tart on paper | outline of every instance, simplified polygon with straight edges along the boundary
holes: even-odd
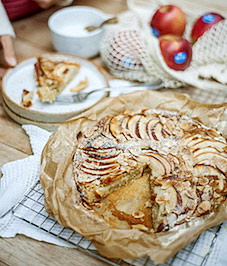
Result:
[[[53,58],[37,57],[37,63],[35,63],[35,69],[37,84],[39,87],[37,93],[39,97],[42,102],[54,102],[56,99],[56,95],[63,91],[67,85],[78,73],[80,68],[80,64],[74,61],[66,60],[54,60]]]
[[[96,125],[81,131],[78,135],[78,142],[73,164],[75,182],[82,199],[87,205],[103,215],[103,219],[107,221],[112,227],[121,228],[135,228],[155,232],[167,231],[175,226],[197,218],[215,210],[226,200],[227,194],[227,143],[225,138],[214,129],[208,128],[187,116],[175,112],[161,111],[154,108],[140,111],[108,116],[99,121]]]
[[[48,213],[56,218],[61,225],[72,229],[86,237],[91,239],[101,255],[110,258],[131,258],[148,256],[156,263],[162,263],[186,245],[197,238],[207,228],[220,224],[227,219],[227,184],[226,180],[227,170],[227,121],[227,104],[211,105],[202,104],[191,100],[186,95],[145,91],[140,91],[113,98],[104,99],[94,107],[62,124],[56,132],[52,134],[42,153],[40,180],[44,190],[45,198],[45,206]]]

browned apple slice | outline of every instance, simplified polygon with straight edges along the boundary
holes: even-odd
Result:
[[[146,125],[148,121],[148,118],[143,116],[142,116],[140,120],[139,119],[138,128],[140,138],[146,140],[144,139],[149,139],[149,137],[148,133],[146,129]]]
[[[114,135],[113,137],[111,130],[110,132],[110,126],[111,120],[112,120],[114,116],[107,116],[107,117],[103,119],[99,122],[98,127],[100,127],[102,130],[102,134],[106,137],[111,139],[115,139]]]
[[[117,157],[105,159],[98,159],[98,160],[94,158],[88,157],[89,158],[85,158],[85,162],[86,161],[89,163],[99,165],[104,165],[116,163],[118,159]]]
[[[153,176],[156,177],[165,175],[166,171],[165,165],[163,163],[160,159],[156,157],[149,154],[143,154],[145,155],[141,155],[138,157],[141,162],[145,162],[149,167],[151,170]],[[149,159],[149,160],[147,159],[148,157]]]
[[[114,168],[118,168],[116,167],[120,168],[120,165],[117,163],[116,162],[111,164],[102,164],[102,165],[88,162],[89,161],[84,161],[81,165],[86,168],[90,168],[95,170],[97,169],[98,171],[102,171],[103,169]]]
[[[202,148],[211,147],[215,147],[218,151],[222,152],[226,146],[226,144],[220,141],[214,140],[212,140],[204,139],[202,140],[193,146],[192,149],[194,151],[199,148],[202,149]]]
[[[194,150],[193,155],[195,157],[196,157],[201,154],[204,153],[216,153],[218,152],[216,148],[214,147],[208,147],[210,146],[202,148],[201,148],[198,146],[197,146],[198,148]]]
[[[122,122],[121,125],[121,131],[123,135],[124,135],[127,140],[131,140],[132,138],[131,134],[130,134],[128,126],[128,122],[130,118],[130,116],[125,116],[125,117]]]
[[[83,153],[93,158],[101,159],[104,158],[104,159],[107,158],[112,158],[118,156],[121,152],[121,151],[114,148],[104,149],[87,148],[85,148],[82,150],[82,154]]]
[[[131,116],[128,120],[128,125],[129,133],[132,138],[139,138],[138,134],[138,130],[137,125],[138,127],[138,121],[140,120],[141,116],[142,115],[135,115]]]
[[[225,177],[222,172],[218,171],[220,170],[209,165],[199,164],[198,164],[194,166],[194,171],[196,172],[194,172],[196,176],[216,176]]]
[[[175,132],[177,125],[178,121],[175,121],[177,120],[173,118],[175,117],[172,117],[168,119],[168,117],[165,124],[164,123],[164,128],[166,132],[168,132],[169,135],[174,135],[175,133]]]
[[[169,162],[168,158],[165,157],[158,153],[150,152],[146,152],[144,153],[148,156],[150,156],[160,161],[162,164],[165,170],[165,175],[170,174],[172,170],[172,166],[170,160]]]
[[[198,134],[192,135],[191,134],[187,136],[182,139],[181,142],[182,145],[188,145],[188,143],[192,142],[190,141],[195,141],[195,142],[194,146],[197,142],[203,141],[205,139],[203,138],[202,137],[202,136]]]
[[[168,157],[170,161],[171,165],[172,172],[173,171],[174,171],[179,167],[180,163],[179,159],[174,155],[172,154],[168,154]]]
[[[110,131],[113,136],[117,139],[125,140],[123,139],[125,139],[124,135],[121,134],[121,125],[123,121],[123,119],[126,117],[123,115],[118,115],[114,117],[111,120],[110,124],[109,128],[110,126]]]
[[[204,140],[203,136],[201,136],[197,139],[198,138],[193,139],[186,144],[188,147],[193,147],[197,144]]]
[[[226,157],[221,154],[217,153],[210,152],[208,153],[202,153],[199,155],[193,158],[196,164],[203,164],[205,162],[206,165],[210,165],[216,167],[222,171],[223,173],[227,173],[227,157]]]
[[[152,119],[147,122],[146,129],[148,135],[151,140],[159,141],[158,140],[158,138],[156,137],[154,129],[155,129],[155,126],[159,123],[159,119],[157,118],[153,118],[155,119]]]
[[[106,175],[117,171],[119,169],[119,165],[118,165],[111,167],[102,168],[101,170],[101,168],[97,168],[95,169],[89,168],[82,164],[79,169],[84,172],[91,175],[100,176]],[[89,167],[91,167],[90,165]]]
[[[160,122],[156,124],[155,125],[153,129],[152,135],[154,139],[159,141],[163,139],[163,127],[161,123]]]

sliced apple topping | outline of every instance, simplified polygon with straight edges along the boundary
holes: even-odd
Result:
[[[127,140],[131,140],[132,138],[132,136],[129,130],[128,126],[128,122],[130,118],[130,116],[125,116],[125,117],[122,122],[121,125],[121,132]]]
[[[204,202],[200,203],[197,209],[197,210],[200,214],[204,214],[202,213],[209,211],[211,209],[211,205],[209,201],[202,201]]]
[[[224,173],[227,173],[227,157],[219,153],[215,152],[210,152],[208,153],[204,152],[193,158],[194,162],[197,164],[202,164],[206,162],[207,165],[210,165],[215,167],[219,169]]]
[[[184,121],[180,124],[180,128],[184,130],[185,131],[192,132],[194,131],[199,127],[195,124],[189,123],[185,121]]]
[[[224,152],[224,147],[225,149],[226,144],[220,141],[215,140],[203,139],[201,141],[192,146],[192,148],[193,152],[198,151],[196,150],[201,149],[209,147],[215,148],[217,150],[221,152]]]
[[[148,118],[143,116],[142,116],[138,122],[138,127],[139,135],[141,139],[145,140],[149,139],[149,137],[148,133],[146,129],[147,121],[148,123]]]
[[[152,119],[147,122],[146,129],[148,135],[150,139],[158,141],[158,138],[156,137],[154,129],[157,124],[159,123],[159,119],[157,118],[153,118],[155,119]]]
[[[121,126],[122,122],[125,117],[124,115],[120,115],[116,116],[111,119],[110,126],[110,131],[113,136],[117,139],[121,139],[123,137],[124,140],[125,138],[121,134]]]
[[[142,116],[140,115],[136,115],[131,117],[130,117],[128,121],[128,127],[130,134],[132,138],[140,138],[140,135],[138,127],[139,121],[140,120]]]
[[[216,130],[210,129],[187,117],[176,113],[152,110],[145,110],[135,113],[131,112],[104,117],[97,125],[80,133],[77,138],[78,144],[74,159],[74,169],[75,179],[78,189],[89,206],[103,200],[114,191],[124,187],[142,176],[144,172],[148,171],[150,180],[150,191],[147,208],[152,215],[152,220],[149,224],[155,232],[165,231],[175,226],[214,211],[227,198],[227,150],[226,140]],[[133,212],[133,205],[130,206],[133,219],[147,220],[146,213]],[[121,216],[124,222],[128,221],[125,216]]]

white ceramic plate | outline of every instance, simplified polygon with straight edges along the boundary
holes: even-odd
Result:
[[[105,92],[98,92],[93,94],[85,101],[81,103],[68,104],[44,103],[40,101],[36,93],[37,89],[35,81],[34,69],[34,65],[37,61],[35,57],[33,57],[21,62],[14,68],[9,70],[5,75],[2,82],[3,94],[3,98],[10,109],[17,114],[28,119],[33,120],[47,122],[61,122],[87,109],[95,104],[105,96]],[[52,54],[48,56],[51,57],[74,60],[80,63],[81,67],[78,74],[74,78],[61,93],[63,95],[71,95],[70,89],[76,85],[87,76],[88,79],[88,86],[83,91],[89,91],[98,88],[104,87],[108,85],[106,80],[100,68],[90,61],[79,57],[59,54]],[[20,102],[21,102],[23,88],[29,91],[34,91],[34,96],[32,102],[32,106],[28,108],[23,107]]]

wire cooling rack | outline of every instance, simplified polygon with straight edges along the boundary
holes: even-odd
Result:
[[[48,216],[44,206],[44,193],[39,180],[25,195],[23,199],[14,207],[13,211],[14,215],[60,239],[74,245],[76,248],[112,265],[118,265],[125,266],[123,265],[146,266],[154,266],[153,262],[147,257],[132,259],[108,259],[100,256],[95,247],[90,240],[85,238],[71,229],[63,227],[57,222],[55,218]],[[192,242],[181,250],[166,262],[159,266],[204,266],[215,242],[218,233],[220,229],[220,225],[209,229],[201,234],[196,241]]]

